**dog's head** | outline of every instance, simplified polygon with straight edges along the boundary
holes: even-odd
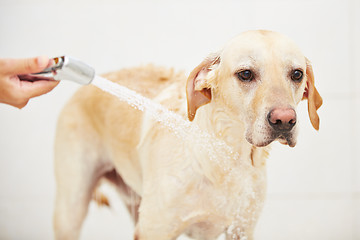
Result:
[[[215,102],[245,124],[247,141],[257,147],[265,146],[276,140],[293,147],[296,143],[297,121],[296,106],[303,99],[307,99],[310,121],[315,129],[319,130],[319,118],[317,112],[322,103],[322,99],[315,87],[313,71],[309,61],[303,55],[296,45],[288,38],[277,33],[268,31],[248,31],[233,39],[217,54],[211,55],[192,71],[188,79],[187,85],[188,117],[192,121],[198,108],[212,101]]]

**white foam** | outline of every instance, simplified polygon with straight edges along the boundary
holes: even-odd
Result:
[[[133,107],[141,111],[146,111],[153,119],[169,129],[184,142],[190,141],[194,149],[202,154],[206,154],[208,158],[203,160],[203,164],[199,162],[200,167],[206,172],[209,165],[211,163],[218,168],[222,168],[223,173],[226,177],[222,182],[221,188],[227,189],[227,179],[230,179],[235,174],[239,175],[239,171],[233,172],[233,163],[240,164],[247,164],[239,160],[239,154],[236,152],[222,140],[218,139],[213,135],[201,130],[196,124],[191,122],[174,112],[170,111],[163,106],[125,87],[98,76],[91,83],[104,91],[117,97],[120,101],[124,101]],[[233,224],[228,228],[227,233],[232,235],[236,239],[246,240],[247,238],[241,230],[237,226],[241,225],[246,226],[248,220],[241,217],[241,212],[248,207],[249,199],[255,199],[256,195],[252,187],[250,175],[247,171],[249,165],[245,165],[241,168],[246,171],[241,172],[241,178],[243,182],[242,194],[238,198],[239,206],[236,212]],[[215,183],[217,176],[211,175],[211,169],[207,176],[210,181]],[[223,204],[220,208],[226,206],[227,201],[225,198]]]
[[[106,92],[107,92],[117,97],[118,99],[127,103],[131,106],[141,111],[146,111],[153,119],[174,132],[174,134],[184,141],[191,139],[192,143],[196,139],[196,145],[202,149],[200,150],[206,151],[209,156],[218,156],[221,152],[223,161],[230,160],[229,157],[236,161],[239,157],[225,142],[206,132],[201,130],[197,125],[184,118],[178,114],[165,108],[165,107],[125,87],[110,81],[100,76],[96,76],[92,83],[94,85]]]

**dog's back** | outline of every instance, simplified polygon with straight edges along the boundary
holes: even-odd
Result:
[[[136,151],[140,138],[143,112],[136,109],[112,95],[103,91],[92,85],[88,85],[80,88],[66,105],[59,118],[55,143],[55,170],[57,185],[57,197],[55,213],[55,230],[56,234],[69,233],[65,236],[59,235],[58,238],[77,238],[79,226],[67,226],[66,222],[59,219],[70,217],[65,215],[70,212],[63,208],[66,205],[77,206],[83,209],[75,217],[79,220],[75,221],[81,223],[87,212],[87,206],[91,198],[91,193],[100,179],[117,169],[117,173],[115,182],[123,193],[127,194],[133,191],[127,184],[136,186],[141,185],[141,172]],[[148,98],[153,99],[162,91],[172,84],[185,82],[185,75],[168,68],[149,66],[126,69],[104,75],[105,78],[135,91]],[[83,189],[83,192],[72,192],[70,185],[78,185],[77,189]],[[61,233],[57,233],[56,229],[62,229]],[[127,179],[126,185],[122,179]],[[171,103],[167,106],[171,108]]]
[[[78,131],[85,130],[84,134],[92,133],[103,140],[108,139],[103,136],[110,129],[109,136],[116,136],[118,141],[121,141],[122,145],[126,143],[131,147],[135,147],[138,139],[139,133],[141,125],[141,118],[142,112],[135,109],[127,103],[119,101],[117,97],[107,93],[92,85],[88,85],[79,89],[67,104],[63,110],[59,119],[58,126],[58,135],[63,131]],[[185,81],[185,76],[170,69],[148,65],[149,66],[126,69],[104,75],[105,78],[137,92],[143,96],[151,99],[155,97],[164,89],[174,82]],[[110,119],[116,119],[117,123],[109,121]]]

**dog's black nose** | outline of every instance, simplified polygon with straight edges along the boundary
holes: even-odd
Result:
[[[268,117],[268,121],[271,127],[276,131],[283,131],[281,132],[289,131],[295,126],[296,122],[296,113],[294,109],[290,108],[276,108],[269,112]]]

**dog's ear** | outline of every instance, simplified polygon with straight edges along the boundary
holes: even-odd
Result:
[[[307,62],[306,74],[307,76],[307,81],[303,98],[308,100],[308,111],[310,119],[311,122],[313,127],[317,130],[319,130],[319,125],[320,121],[317,112],[318,108],[319,109],[323,102],[322,98],[319,93],[315,87],[314,80],[314,75],[312,67],[310,61],[306,58]]]
[[[208,57],[195,68],[190,74],[187,80],[186,92],[187,94],[188,117],[191,122],[195,117],[196,112],[198,108],[210,102],[211,100],[211,88],[207,80],[208,73],[214,68],[212,67],[220,62],[220,57],[216,54],[215,54]]]

